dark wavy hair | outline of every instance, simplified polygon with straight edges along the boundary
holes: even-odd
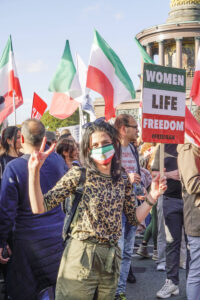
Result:
[[[7,139],[8,139],[12,140],[10,139],[14,138],[14,148],[17,153],[16,145],[17,137],[18,130],[19,131],[21,130],[18,127],[14,126],[8,126],[8,127],[4,129],[2,133],[1,144],[6,154],[9,152],[9,148],[10,146],[7,141]]]
[[[111,175],[113,179],[113,181],[117,181],[118,179],[121,175],[121,145],[119,139],[119,134],[117,130],[112,126],[108,123],[104,121],[103,121],[99,123],[98,124],[94,122],[92,123],[86,128],[82,138],[80,150],[81,150],[81,160],[85,167],[90,170],[97,172],[98,172],[98,170],[93,159],[91,158],[90,153],[90,138],[93,133],[98,131],[101,132],[105,132],[111,138],[115,151],[114,158],[113,156],[111,167]]]
[[[57,144],[56,147],[56,152],[59,154],[65,159],[65,155],[64,157],[63,152],[65,151],[69,153],[69,157],[72,158],[73,158],[72,153],[73,155],[73,152],[77,146],[75,142],[76,141],[74,141],[70,139],[65,138],[61,139]]]

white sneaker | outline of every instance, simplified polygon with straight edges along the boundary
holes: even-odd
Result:
[[[157,267],[157,271],[165,271],[166,267],[166,263],[164,262],[160,262],[162,263],[158,263]]]
[[[162,288],[158,291],[156,295],[158,298],[162,298],[163,299],[171,297],[173,295],[179,295],[179,287],[172,282],[172,280],[168,279],[166,279],[165,283]]]

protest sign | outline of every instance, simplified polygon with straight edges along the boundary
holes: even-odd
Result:
[[[80,127],[79,125],[71,125],[73,126],[63,127],[62,127],[58,129],[60,133],[61,133],[63,129],[69,129],[71,134],[77,143],[78,141],[79,143],[79,139]]]
[[[179,144],[184,143],[185,117],[185,99],[186,79],[185,70],[176,68],[164,67],[159,65],[149,64],[144,64],[143,81],[143,105],[142,128],[142,138],[144,142],[172,143]]]

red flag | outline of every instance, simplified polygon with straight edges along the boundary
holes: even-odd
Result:
[[[199,106],[200,104],[200,48],[199,48],[197,60],[197,64],[196,67],[193,81],[191,90],[190,95],[190,96],[196,104],[197,105]]]
[[[39,120],[40,120],[45,111],[47,107],[47,105],[35,92],[33,98],[33,102],[32,109],[31,118],[35,118]]]
[[[195,118],[187,107],[186,106],[185,121],[185,136],[187,140],[193,144],[198,147],[200,147],[200,124]]]

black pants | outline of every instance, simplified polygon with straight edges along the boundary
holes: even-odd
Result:
[[[179,285],[179,273],[180,251],[182,237],[183,217],[183,199],[172,198],[164,196],[163,199],[163,210],[165,221],[166,243],[167,241],[166,252],[166,266],[167,278],[172,280],[175,285]]]

